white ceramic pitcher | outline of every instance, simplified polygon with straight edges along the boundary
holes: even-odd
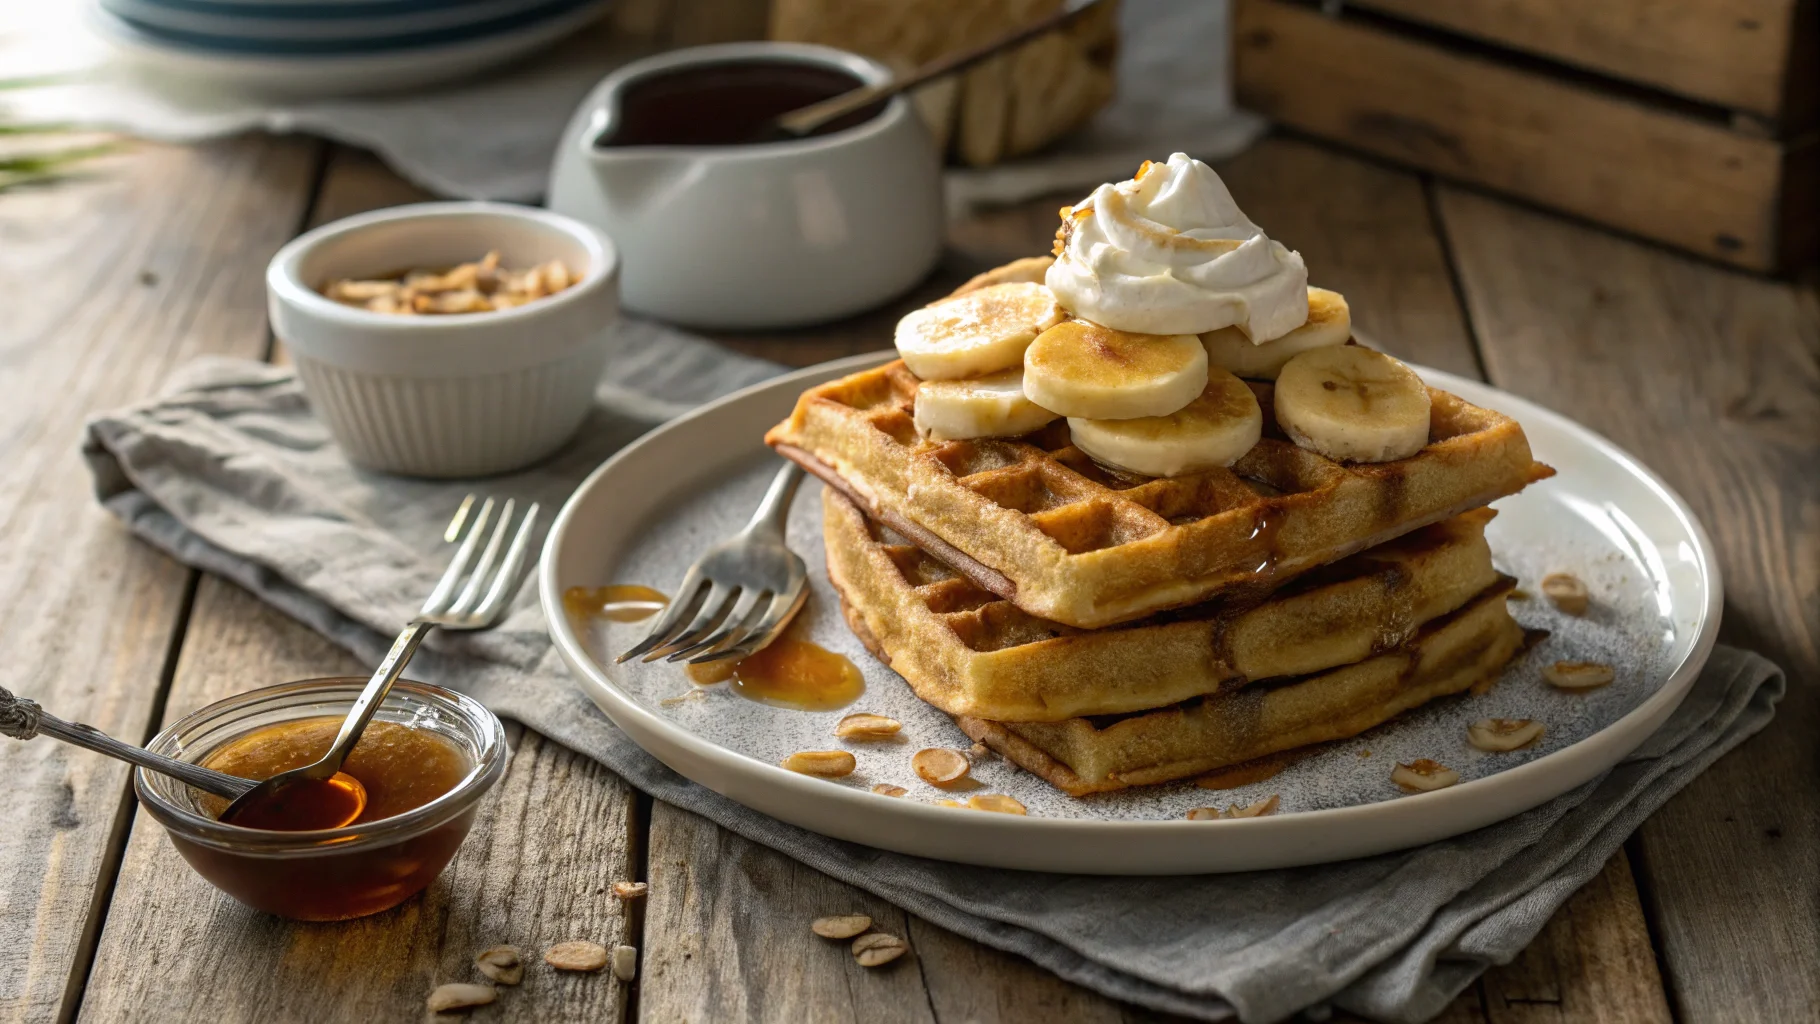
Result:
[[[876,116],[845,129],[798,140],[726,146],[596,145],[614,130],[627,88],[645,76],[689,66],[764,61],[807,63],[843,72],[867,84],[885,81],[891,73],[877,62],[830,47],[756,41],[685,49],[631,63],[600,82],[572,117],[555,158],[548,196],[549,208],[603,228],[622,252],[622,305],[631,311],[687,326],[728,329],[782,328],[829,320],[873,307],[915,285],[939,256],[942,230],[940,159],[932,138],[906,98],[892,98]]]

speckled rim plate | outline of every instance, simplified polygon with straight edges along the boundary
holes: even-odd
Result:
[[[1710,540],[1682,499],[1627,453],[1563,416],[1475,381],[1417,367],[1430,384],[1520,419],[1539,458],[1562,472],[1538,487],[1578,488],[1563,499],[1609,510],[1646,573],[1664,618],[1673,625],[1675,651],[1668,677],[1635,707],[1587,738],[1518,766],[1437,792],[1327,809],[1221,821],[1060,819],[992,814],[886,797],[796,774],[718,746],[632,698],[591,655],[562,610],[561,593],[571,585],[597,585],[608,577],[644,524],[681,496],[711,486],[763,451],[761,433],[788,414],[801,390],[879,363],[892,356],[879,352],[821,364],[740,391],[671,422],[618,453],[584,481],[561,510],[547,540],[539,575],[540,596],[555,643],[587,695],[641,746],[685,777],[780,820],[830,836],[904,853],[981,865],[1045,871],[1108,874],[1170,874],[1252,870],[1336,861],[1419,845],[1506,819],[1590,780],[1631,752],[1679,706],[1709,655],[1720,619],[1722,588]]]

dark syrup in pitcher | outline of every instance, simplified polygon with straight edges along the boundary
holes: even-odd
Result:
[[[739,60],[679,67],[641,76],[624,88],[614,126],[595,140],[596,147],[667,146],[737,146],[788,140],[768,128],[775,117],[863,86],[864,82],[850,73],[821,65],[777,60]],[[882,102],[817,128],[812,135],[824,135],[863,123],[882,111]]]

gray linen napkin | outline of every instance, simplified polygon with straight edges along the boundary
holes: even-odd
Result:
[[[1767,724],[1786,685],[1781,670],[1755,654],[1721,647],[1681,709],[1635,755],[1596,781],[1509,821],[1427,847],[1339,864],[1237,875],[1154,878],[1068,877],[962,866],[892,854],[815,835],[748,810],[673,773],[626,738],[580,694],[545,637],[540,613],[528,591],[502,628],[482,634],[437,634],[412,665],[412,676],[467,691],[490,707],[606,764],[637,787],[978,941],[1016,953],[1111,997],[1207,1020],[1275,1021],[1334,1005],[1387,1022],[1428,1020],[1490,964],[1512,960],[1575,889],[1593,877],[1639,823],[1712,761]],[[257,363],[210,359],[185,369],[167,396],[92,421],[85,450],[102,502],[140,536],[185,562],[233,580],[368,661],[380,659],[396,628],[440,574],[443,517],[474,484],[403,480],[360,471],[342,461],[289,372]],[[484,485],[555,508],[582,476],[618,447],[685,406],[764,378],[776,368],[652,326],[633,324],[623,334],[595,415],[578,440],[546,464]]]

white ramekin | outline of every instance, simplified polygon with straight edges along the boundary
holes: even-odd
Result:
[[[553,452],[572,436],[586,415],[605,364],[618,305],[619,260],[614,245],[601,231],[568,217],[531,207],[485,202],[443,202],[406,205],[350,217],[310,231],[280,249],[267,269],[268,309],[274,333],[290,352],[311,403],[351,462],[382,471],[425,477],[483,476],[521,468]],[[382,277],[418,268],[438,269],[480,259],[488,250],[499,250],[503,266],[520,270],[555,258],[580,275],[580,281],[562,292],[512,309],[470,314],[410,316],[376,313],[330,301],[317,290],[333,279]]]

